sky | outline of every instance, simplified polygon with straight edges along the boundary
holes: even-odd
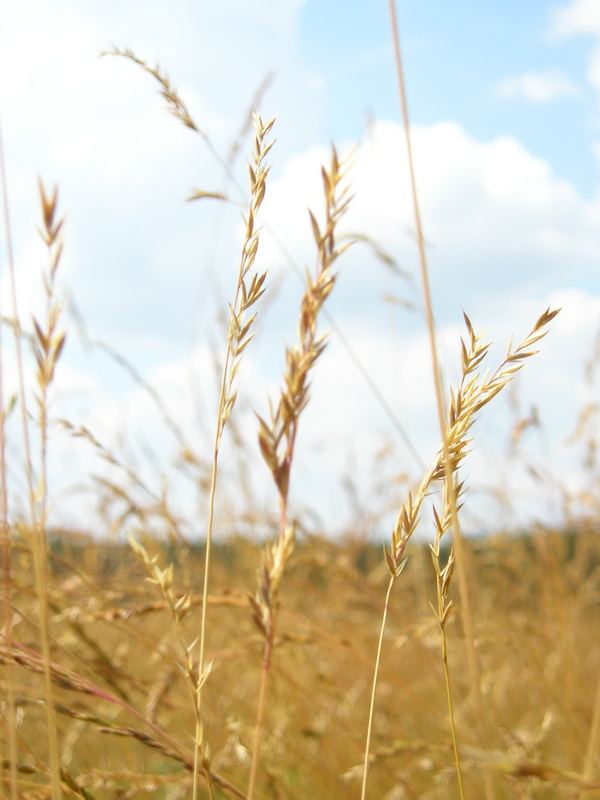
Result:
[[[67,342],[53,389],[51,417],[84,426],[125,465],[135,470],[155,496],[164,491],[190,536],[202,535],[204,503],[192,473],[178,467],[178,439],[145,384],[151,386],[201,461],[209,461],[215,410],[215,364],[222,355],[223,317],[235,283],[242,232],[240,213],[251,142],[245,124],[259,87],[260,112],[276,120],[258,263],[269,271],[269,290],[259,311],[257,334],[241,368],[239,401],[223,451],[218,507],[223,532],[242,514],[275,508],[275,496],[257,450],[255,412],[264,414],[278,390],[286,343],[293,342],[302,287],[296,272],[315,264],[307,208],[322,208],[319,171],[333,141],[341,153],[354,152],[349,178],[354,197],[344,230],[369,237],[393,257],[400,270],[394,273],[363,243],[345,254],[322,330],[334,328],[313,380],[311,401],[303,418],[292,490],[294,508],[306,526],[335,534],[351,529],[359,535],[384,536],[407,487],[438,449],[438,435],[426,333],[422,314],[412,211],[386,3],[280,0],[171,3],[135,0],[126,3],[24,0],[0,8],[0,105],[21,316],[25,324],[40,311],[44,249],[38,237],[37,177],[59,188],[65,245],[59,280]],[[464,512],[467,530],[476,533],[563,520],[565,491],[573,497],[590,485],[580,446],[570,443],[579,412],[595,400],[595,386],[584,378],[600,324],[600,5],[592,0],[477,3],[473,0],[397,2],[420,198],[445,382],[456,381],[463,310],[493,343],[492,360],[499,358],[511,337],[521,338],[547,306],[563,307],[546,342],[510,391],[482,414],[465,470],[469,493]],[[102,530],[94,476],[116,476],[86,440],[74,439],[54,423],[50,449],[51,518],[54,523]],[[125,46],[168,73],[204,134],[198,137],[170,116],[152,78],[128,60],[99,53]],[[18,512],[23,483],[18,428],[14,417],[7,428],[14,507]],[[7,399],[16,389],[13,346],[5,332],[3,358]],[[0,304],[10,316],[5,230],[0,251]],[[225,192],[234,202],[185,202],[193,189]],[[238,144],[232,185],[206,143],[224,157]],[[514,424],[533,415],[542,425],[529,428],[516,447],[509,443]],[[98,344],[98,340],[135,368],[135,376]],[[243,459],[234,440],[239,433],[246,444]]]

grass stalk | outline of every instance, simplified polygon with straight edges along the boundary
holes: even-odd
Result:
[[[317,263],[315,277],[307,273],[305,290],[300,307],[297,344],[287,350],[284,383],[278,404],[271,408],[269,421],[259,417],[259,443],[262,455],[274,481],[279,497],[279,530],[276,542],[265,547],[255,597],[250,597],[253,619],[264,639],[260,688],[255,722],[254,743],[248,789],[248,800],[253,800],[256,785],[265,714],[268,676],[271,667],[277,619],[279,589],[287,563],[293,551],[295,540],[295,524],[290,524],[288,504],[291,474],[300,417],[309,400],[309,375],[326,346],[325,337],[317,335],[317,321],[326,300],[335,285],[336,275],[331,271],[335,261],[353,242],[338,247],[336,239],[337,225],[346,212],[351,199],[348,194],[348,188],[342,186],[345,170],[333,147],[329,165],[321,170],[325,203],[325,220],[322,228],[313,213],[309,211],[312,233],[317,249]]]
[[[0,516],[2,575],[2,596],[3,612],[2,635],[8,647],[12,647],[13,637],[13,617],[11,595],[11,554],[10,531],[8,519],[8,500],[6,474],[5,415],[1,329],[0,325]],[[13,670],[9,665],[6,676],[6,690],[8,733],[8,753],[10,764],[10,776],[9,780],[11,800],[17,800],[17,771],[16,767],[18,756],[16,729],[16,711]],[[4,789],[2,785],[2,794],[4,797]]]
[[[599,673],[596,687],[594,707],[586,751],[584,765],[583,777],[586,782],[592,783],[595,775],[596,763],[600,749],[600,673]],[[580,800],[588,793],[582,790],[579,795]]]
[[[408,102],[400,46],[395,0],[388,0],[388,5],[396,71],[404,129],[419,257],[420,273],[429,341],[439,427],[443,442],[445,438],[446,416],[440,365],[436,339],[435,325],[424,236],[417,187],[412,146]],[[447,488],[452,516],[452,528],[459,586],[460,606],[471,686],[475,696],[477,708],[477,715],[481,729],[481,734],[486,742],[489,737],[489,725],[487,708],[484,702],[481,687],[481,674],[475,647],[475,636],[466,563],[466,554],[456,507],[456,498],[452,497],[452,486],[447,482]],[[486,800],[492,800],[494,795],[491,777],[484,772],[484,787]],[[451,731],[453,742],[456,737],[454,726]],[[447,481],[450,481],[450,470],[446,469]],[[460,767],[457,768],[457,778],[460,782]]]
[[[531,348],[546,335],[549,323],[559,311],[547,309],[538,319],[530,332],[515,350],[510,344],[505,358],[493,373],[481,375],[480,368],[491,345],[482,343],[465,314],[465,321],[469,336],[467,345],[462,340],[462,378],[456,393],[451,393],[448,421],[437,456],[414,492],[410,491],[398,514],[391,536],[390,548],[384,551],[391,578],[398,578],[406,564],[405,550],[419,522],[424,501],[434,483],[443,482],[446,491],[444,513],[441,519],[435,510],[436,538],[432,547],[435,565],[439,569],[439,541],[456,516],[456,499],[462,490],[462,484],[455,485],[455,478],[469,445],[469,434],[478,412],[500,393],[522,367],[525,360],[536,353]],[[453,564],[453,558],[440,573],[444,603],[439,623],[444,625],[451,606],[445,602]],[[363,767],[363,800],[366,796],[366,777],[370,755],[367,745]],[[451,726],[455,731],[453,706],[449,705]],[[374,685],[378,680],[379,661],[374,678]],[[458,769],[457,780],[462,783]],[[458,745],[454,753],[458,757]],[[387,604],[384,616],[387,618]]]
[[[266,274],[251,273],[259,246],[259,232],[255,225],[255,219],[265,195],[267,175],[269,171],[264,162],[272,146],[267,140],[275,120],[264,123],[258,113],[255,117],[255,148],[253,165],[249,165],[250,183],[250,204],[246,221],[245,234],[233,303],[230,307],[230,315],[226,349],[221,377],[213,449],[206,534],[197,684],[195,746],[193,781],[193,800],[198,800],[198,778],[203,747],[202,708],[202,688],[205,681],[206,663],[206,641],[208,593],[219,453],[223,433],[236,401],[237,395],[235,381],[243,353],[253,337],[252,328],[257,313],[247,314],[263,294]]]
[[[451,503],[456,501],[462,489],[461,485],[456,486],[453,477],[450,481],[446,480],[444,486],[444,508],[441,516],[433,506],[435,526],[435,534],[434,541],[430,546],[431,555],[436,581],[436,595],[437,607],[432,607],[439,627],[442,661],[453,752],[459,797],[464,800],[464,792],[461,763],[456,728],[453,697],[448,657],[448,647],[446,631],[447,623],[453,606],[452,601],[448,599],[449,589],[455,562],[454,550],[451,548],[446,564],[442,567],[441,545],[442,537],[452,523],[455,510]],[[445,451],[446,466],[448,463],[448,455]]]
[[[373,721],[377,686],[380,669],[381,658],[385,628],[386,626],[391,593],[396,579],[396,575],[391,575],[385,597],[384,608],[381,621],[372,684],[369,710],[364,758],[364,765],[361,789],[361,800],[366,800],[367,786]]]
[[[37,366],[39,443],[40,448],[37,526],[33,544],[34,567],[38,594],[39,618],[43,658],[47,667],[44,672],[49,747],[53,798],[62,797],[61,776],[56,715],[53,697],[53,690],[49,664],[51,660],[48,599],[49,573],[47,533],[48,503],[47,461],[48,451],[48,391],[53,381],[56,367],[65,344],[65,335],[57,329],[61,309],[55,298],[55,279],[62,252],[61,230],[63,224],[62,220],[56,220],[57,202],[57,189],[49,196],[40,180],[39,189],[43,226],[40,232],[47,248],[48,264],[44,279],[46,306],[43,324],[34,319],[34,354]]]
[[[50,756],[52,795],[55,800],[61,800],[62,796],[56,720],[53,710],[53,698],[49,666],[50,658],[49,634],[48,630],[47,583],[44,579],[45,565],[45,536],[40,527],[36,506],[36,498],[28,419],[29,415],[26,398],[22,348],[21,344],[22,332],[18,307],[14,255],[3,138],[0,127],[0,179],[2,186],[3,214],[7,253],[17,367],[18,392],[21,417],[26,477],[28,492],[30,522],[29,527],[33,540],[36,588],[38,594],[41,640],[42,649],[44,654],[44,683],[46,696],[48,745]]]
[[[257,704],[257,709],[253,742],[253,755],[251,764],[249,780],[247,792],[247,798],[252,799],[255,792],[259,761],[258,754],[260,751],[263,733],[268,680],[273,650],[274,634],[274,625],[265,641],[260,683]]]
[[[452,692],[450,672],[448,662],[448,655],[446,631],[444,625],[440,625],[441,646],[447,705],[450,719],[450,727],[454,760],[455,764],[455,770],[457,781],[458,793],[461,800],[464,800],[464,792],[461,762],[456,731],[454,704]]]

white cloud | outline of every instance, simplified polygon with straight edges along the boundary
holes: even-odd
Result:
[[[595,91],[600,92],[600,5],[594,0],[571,0],[570,2],[555,11],[550,21],[549,32],[552,38],[563,39],[583,35],[593,37],[596,41],[588,63],[587,78],[589,83]]]
[[[521,99],[536,103],[547,103],[560,98],[572,96],[578,94],[578,87],[566,76],[557,69],[544,72],[528,72],[505,78],[497,84],[496,91],[502,97],[509,99]]]
[[[413,129],[416,169],[426,237],[430,245],[430,265],[440,294],[445,300],[441,314],[456,318],[457,302],[470,308],[491,290],[505,292],[511,286],[542,284],[548,289],[562,286],[564,280],[584,282],[600,257],[599,206],[595,200],[585,201],[570,184],[554,174],[548,163],[532,154],[512,137],[501,137],[481,143],[455,123],[441,123]],[[374,125],[372,135],[359,149],[350,176],[355,197],[346,228],[367,232],[394,253],[400,263],[416,272],[416,253],[411,232],[413,225],[408,176],[401,126],[381,121]],[[278,179],[273,181],[266,199],[266,218],[302,264],[311,262],[312,244],[305,211],[307,205],[320,209],[318,165],[326,151],[312,150],[290,162]],[[350,254],[342,274],[340,291],[364,304],[370,304],[382,287],[382,270],[359,266],[366,260],[363,249]],[[267,252],[268,261],[277,257],[274,245]]]
[[[572,0],[564,6],[556,10],[552,17],[549,28],[550,33],[557,37],[567,37],[580,34],[600,35],[600,8],[596,0]]]

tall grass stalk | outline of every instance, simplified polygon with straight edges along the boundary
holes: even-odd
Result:
[[[362,774],[361,795],[361,800],[365,800],[367,793],[367,786],[372,736],[373,721],[378,681],[380,670],[383,642],[387,619],[391,594],[396,579],[396,575],[392,574],[389,580],[386,592],[384,606],[380,626],[374,669],[374,677],[372,682],[370,700],[364,756],[364,765]]]
[[[8,501],[6,463],[6,409],[4,401],[4,385],[2,331],[0,324],[0,521],[2,554],[3,638],[9,648],[13,644],[13,615],[11,599],[11,559],[10,530],[8,518]],[[13,684],[14,679],[12,666],[8,666],[6,678],[8,737],[8,750],[10,781],[10,800],[17,800],[17,772],[18,750],[17,741],[15,692]],[[10,226],[8,218],[8,205],[1,125],[0,123],[0,169],[2,170],[3,204],[5,212],[5,231],[8,244],[10,240]],[[4,796],[4,782],[0,779],[0,790]]]
[[[262,667],[251,764],[247,796],[251,800],[255,793],[266,706],[267,684],[272,658],[278,610],[278,595],[285,568],[294,548],[295,524],[290,522],[288,505],[291,474],[300,417],[309,400],[309,375],[326,347],[326,337],[318,335],[317,326],[319,316],[325,302],[335,285],[336,277],[332,270],[333,264],[353,242],[338,246],[336,239],[337,225],[346,212],[351,199],[347,185],[343,186],[345,168],[333,147],[328,168],[322,167],[321,172],[325,203],[325,218],[322,229],[313,213],[309,211],[312,233],[317,249],[317,265],[314,277],[307,273],[305,291],[301,301],[298,330],[298,342],[286,351],[286,365],[283,388],[276,406],[271,406],[269,420],[259,417],[259,443],[261,452],[274,481],[279,496],[279,530],[276,542],[265,548],[255,596],[250,598],[254,621],[264,639]]]
[[[389,550],[385,549],[385,557],[391,577],[387,592],[388,596],[406,564],[406,548],[419,522],[424,501],[434,483],[452,481],[452,497],[460,492],[463,486],[455,484],[458,470],[467,452],[470,431],[479,411],[491,401],[512,379],[528,358],[536,353],[531,348],[546,335],[549,323],[559,311],[549,309],[539,317],[528,336],[514,350],[511,344],[503,361],[492,374],[481,374],[480,368],[490,347],[475,332],[469,319],[465,316],[468,333],[468,344],[462,343],[462,378],[456,393],[451,393],[448,421],[438,453],[431,466],[425,473],[416,491],[410,491],[398,514],[392,533]],[[366,794],[376,690],[381,658],[381,647],[388,607],[386,600],[380,632],[378,648],[372,683],[364,761],[361,800],[365,800]],[[452,566],[442,576],[441,593],[446,594]],[[450,607],[443,598],[441,622],[445,622]],[[447,508],[444,518],[445,529],[451,524],[452,512]],[[449,712],[453,728],[453,705],[449,694]],[[440,520],[436,511],[435,518],[439,536]],[[461,788],[462,780],[458,769],[457,779]],[[456,746],[455,758],[459,752]]]
[[[437,343],[424,236],[419,204],[412,146],[407,94],[401,55],[395,0],[388,0],[388,4],[396,70],[405,137],[418,248],[421,280],[429,341],[439,427],[441,438],[445,441],[445,405]],[[476,700],[478,718],[484,740],[488,739],[489,726],[487,708],[484,702],[481,687],[481,674],[475,647],[475,637],[466,563],[466,554],[453,491],[450,481],[450,470],[446,469],[447,483],[446,490],[452,517],[452,527],[460,596],[460,609],[466,647],[471,687]],[[484,785],[486,800],[491,800],[494,795],[490,774],[484,772]],[[457,740],[450,700],[449,708],[452,740]],[[460,762],[457,757],[457,780],[461,783]]]
[[[259,229],[255,227],[256,217],[264,198],[268,171],[265,160],[274,142],[266,142],[274,124],[273,119],[265,123],[257,112],[253,116],[255,133],[253,165],[249,165],[250,189],[250,202],[245,224],[245,234],[233,302],[228,306],[230,310],[226,349],[221,373],[214,438],[212,450],[206,531],[201,617],[198,653],[195,712],[196,716],[193,779],[193,800],[197,800],[201,759],[205,759],[202,717],[202,690],[211,666],[206,664],[206,655],[208,590],[211,561],[216,489],[218,475],[220,446],[223,433],[237,399],[236,380],[242,354],[253,337],[252,328],[257,313],[247,314],[265,291],[266,273],[251,273],[259,246]],[[139,66],[159,84],[161,93],[171,114],[202,139],[211,154],[223,168],[227,176],[239,187],[230,165],[218,152],[207,133],[198,126],[178,92],[159,65],[153,67],[129,49],[114,48],[101,54],[125,58]],[[193,200],[211,196],[226,199],[219,193],[195,191],[189,199]]]
[[[59,330],[60,306],[55,297],[55,280],[62,253],[61,232],[63,221],[56,219],[58,194],[56,189],[49,196],[40,180],[39,191],[43,225],[40,232],[47,249],[48,263],[44,278],[44,287],[46,304],[44,321],[33,319],[34,331],[33,346],[36,365],[38,421],[39,429],[39,477],[37,491],[37,512],[33,551],[36,584],[39,597],[39,619],[45,668],[44,675],[47,702],[46,707],[48,719],[50,759],[53,798],[62,797],[61,776],[56,719],[51,674],[49,665],[51,660],[50,643],[48,594],[49,588],[49,575],[47,529],[48,507],[47,465],[48,445],[48,392],[54,379],[56,367],[65,344],[65,334]]]
[[[237,395],[235,383],[243,352],[253,337],[252,328],[257,313],[247,314],[265,291],[266,274],[251,273],[259,245],[259,229],[255,227],[257,215],[265,195],[268,170],[264,161],[274,142],[266,142],[275,120],[264,123],[258,113],[255,117],[255,146],[253,164],[249,166],[250,186],[250,203],[245,225],[245,232],[233,303],[231,305],[226,349],[221,378],[213,449],[205,548],[205,557],[199,649],[194,768],[193,779],[193,800],[197,799],[199,771],[203,745],[203,736],[201,712],[202,688],[205,678],[206,629],[210,564],[219,453],[222,435],[235,403]]]
[[[9,204],[8,186],[2,133],[0,128],[0,179],[2,186],[3,214],[12,305],[13,326],[17,367],[18,391],[21,417],[26,479],[28,489],[29,511],[29,530],[33,539],[32,546],[34,554],[36,588],[40,612],[40,627],[42,648],[44,655],[44,681],[46,701],[47,728],[52,794],[54,800],[61,800],[62,796],[58,742],[49,664],[50,658],[50,651],[48,625],[47,582],[44,578],[45,570],[45,535],[40,528],[36,506],[36,495],[29,429],[29,415],[26,398],[22,346],[22,332],[18,307],[15,267]]]

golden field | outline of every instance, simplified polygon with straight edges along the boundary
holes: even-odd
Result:
[[[484,700],[490,723],[489,741],[482,743],[465,663],[463,635],[456,614],[448,628],[458,735],[462,748],[465,792],[480,797],[482,769],[491,771],[496,797],[561,798],[579,796],[597,681],[600,572],[600,550],[596,532],[584,530],[481,541],[470,548],[469,566]],[[88,797],[188,797],[191,790],[190,759],[194,716],[185,677],[180,670],[171,616],[161,593],[147,583],[145,570],[125,545],[104,545],[68,535],[53,541],[49,595],[52,622],[54,699],[57,706],[61,764],[74,783],[65,795]],[[307,537],[296,549],[283,592],[263,747],[260,796],[279,798],[352,798],[359,792],[370,677],[387,572],[379,547]],[[428,604],[436,595],[428,549],[416,545],[391,602],[376,709],[370,785],[371,797],[451,797],[455,790],[437,622]],[[234,536],[215,549],[209,607],[209,656],[216,664],[205,689],[204,718],[212,768],[240,788],[247,779],[263,644],[251,618],[247,595],[252,592],[261,548]],[[14,557],[14,602],[22,612],[13,632],[24,652],[10,674],[16,691],[19,748],[24,766],[18,777],[21,797],[48,797],[46,726],[39,661],[31,664],[38,640],[30,553],[16,542]],[[191,612],[183,624],[183,635],[192,642],[198,625],[200,548],[145,543],[162,565],[174,564],[173,592],[177,598],[192,590]],[[172,736],[182,752],[162,752]],[[229,796],[213,785],[213,797]]]

